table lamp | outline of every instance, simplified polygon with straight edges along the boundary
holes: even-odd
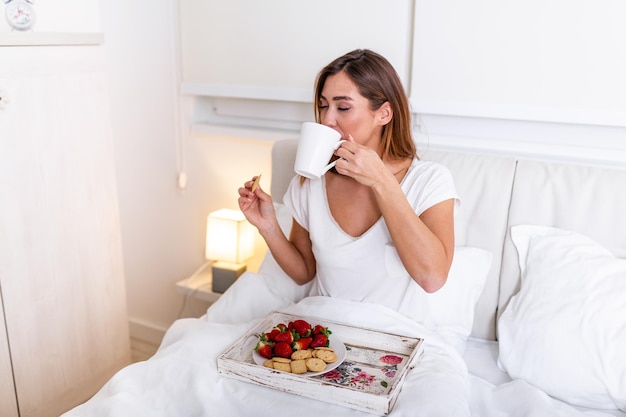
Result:
[[[245,261],[253,256],[255,230],[240,211],[227,209],[221,209],[209,214],[207,220],[206,247],[206,259],[214,261],[212,267],[212,292],[224,293],[246,269]]]

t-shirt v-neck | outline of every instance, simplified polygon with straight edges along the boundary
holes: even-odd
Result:
[[[352,239],[359,239],[367,234],[380,223],[383,221],[381,214],[374,223],[367,229],[363,233],[358,236],[354,236],[347,232],[343,228],[336,219],[333,214],[330,205],[328,197],[328,193],[326,179],[325,175],[320,178],[320,180],[322,183],[324,203],[329,217],[334,224],[338,231],[346,235]]]
[[[295,176],[284,197],[285,204],[289,207],[296,222],[309,232],[316,263],[317,272],[311,295],[331,296],[356,301],[365,301],[379,303],[399,311],[408,308],[415,312],[417,308],[407,295],[413,293],[410,286],[417,286],[405,269],[400,260],[383,217],[379,218],[368,230],[358,237],[354,237],[345,232],[333,218],[328,202],[324,179],[307,179],[300,185],[300,176]],[[400,184],[410,204],[418,215],[439,202],[449,199],[458,199],[451,175],[445,166],[434,163],[415,159]]]

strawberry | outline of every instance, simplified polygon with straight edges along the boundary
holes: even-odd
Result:
[[[329,340],[327,335],[321,333],[314,335],[314,336],[311,343],[310,343],[309,347],[313,348],[318,347],[327,347],[329,344]]]
[[[305,337],[310,335],[312,330],[311,326],[307,321],[303,320],[295,320],[293,323],[293,327],[296,333],[300,335],[301,337]]]
[[[254,350],[261,356],[268,359],[276,357],[290,358],[293,351],[302,350],[317,347],[329,347],[329,336],[332,332],[328,328],[318,324],[313,327],[308,321],[301,319],[289,321],[287,325],[280,323],[267,332],[258,334],[259,339]]]
[[[288,328],[285,324],[281,323],[274,326],[275,327],[271,330],[275,329],[280,330],[278,331],[282,332],[289,329]]]
[[[306,350],[310,345],[312,341],[312,337],[303,337],[293,342],[292,345],[294,351],[301,350]]]
[[[328,328],[318,324],[319,325],[315,325],[312,331],[313,334],[322,334],[328,336],[332,333]]]
[[[274,351],[274,356],[277,356],[285,358],[290,358],[292,353],[293,353],[293,350],[290,344],[286,342],[279,342],[274,346],[273,353]]]
[[[277,342],[285,342],[289,344],[290,344],[295,341],[294,333],[288,330],[284,330],[286,331],[281,332],[275,336],[274,340]]]
[[[267,359],[271,359],[273,355],[273,351],[272,346],[271,344],[265,341],[261,340],[260,339],[255,348],[255,349],[259,355]]]
[[[266,338],[269,342],[270,341],[274,342],[276,337],[281,331],[278,329],[277,328],[273,328],[269,333],[266,333]]]
[[[324,329],[324,327],[318,324],[313,327],[312,332],[314,334],[321,334]]]

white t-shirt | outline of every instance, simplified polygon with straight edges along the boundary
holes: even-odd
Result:
[[[331,296],[356,301],[364,301],[382,304],[410,316],[416,316],[425,312],[420,310],[422,303],[416,302],[411,286],[417,286],[403,266],[393,244],[385,222],[381,216],[375,224],[359,237],[350,236],[337,224],[331,214],[327,199],[325,179],[323,175],[319,180],[308,179],[301,186],[299,175],[292,179],[284,198],[285,205],[289,207],[295,220],[309,232],[313,251],[317,264],[317,274],[310,295]],[[414,159],[401,183],[401,187],[407,197],[408,201],[418,215],[437,203],[450,199],[456,199],[457,206],[459,201],[451,174],[445,166],[436,163]]]

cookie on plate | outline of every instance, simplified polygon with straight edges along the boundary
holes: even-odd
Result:
[[[298,350],[294,352],[293,352],[290,359],[294,360],[307,359],[312,357],[312,354],[310,350]]]
[[[316,358],[308,358],[310,359],[306,359],[306,366],[308,370],[314,372],[318,372],[323,371],[326,367],[326,361],[325,363],[322,359]]]
[[[291,372],[295,374],[303,374],[307,372],[307,367],[306,363],[304,359],[300,359],[298,360],[293,360],[290,364],[291,368]]]
[[[317,358],[318,358],[322,360],[326,363],[331,363],[335,362],[338,358],[336,353],[334,351],[330,350],[319,350],[315,352],[316,359]]]
[[[274,369],[286,372],[292,372],[291,366],[291,362],[274,361],[273,366]]]

